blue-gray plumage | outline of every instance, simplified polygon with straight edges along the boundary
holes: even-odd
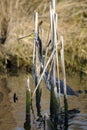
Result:
[[[74,96],[78,96],[78,93],[73,90],[70,86],[66,84],[66,89],[67,95]],[[60,93],[63,94],[64,94],[64,83],[61,79],[60,81]],[[58,78],[56,81],[56,85],[58,88]]]
[[[45,82],[48,89],[51,90],[51,85],[53,81],[52,78],[53,76],[51,74],[51,78],[48,79],[48,72],[46,71],[43,77]],[[73,90],[70,86],[66,84],[66,89],[68,97],[69,96],[78,96],[78,93]],[[61,79],[60,81],[60,94],[63,95],[64,93],[64,83]],[[57,87],[56,91],[58,92],[58,79],[56,79],[56,87]]]
[[[51,90],[51,87],[53,83],[53,74],[52,76],[53,72],[53,67],[52,65],[52,69],[50,73],[46,70],[43,77],[45,83],[48,89]],[[42,51],[42,42],[39,36],[38,35],[38,40],[37,38],[38,42],[37,43],[39,55],[39,59],[41,64],[42,70],[44,70],[44,61]],[[78,96],[78,92],[77,94],[69,85],[66,85],[66,87],[67,95]],[[64,84],[62,80],[60,80],[60,94],[64,94]],[[56,79],[56,87],[57,87],[56,91],[58,92],[58,79]],[[51,40],[48,44],[48,47],[49,45],[51,42]],[[48,79],[48,77],[49,77],[49,78]]]

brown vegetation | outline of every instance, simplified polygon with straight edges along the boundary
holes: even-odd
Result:
[[[33,32],[34,28],[34,10],[37,10],[39,13],[39,19],[43,21],[42,27],[44,31],[43,43],[45,47],[50,27],[49,20],[49,0],[44,0],[44,4],[41,0],[32,0],[22,0],[24,1],[18,0],[0,0],[0,47],[0,58],[3,62],[6,56],[12,60],[12,57],[16,57],[15,59],[17,60],[18,66],[24,66],[32,64],[32,59],[33,43],[33,39],[29,37],[18,41],[17,38],[24,36]],[[57,9],[59,21],[58,26],[59,36],[61,33],[64,37],[65,47],[65,53],[66,67],[70,67],[75,70],[81,71],[86,73],[87,67],[87,39],[86,35],[87,31],[87,0],[75,0],[77,1],[69,0],[65,0],[67,1],[61,0],[57,0],[56,11]],[[1,61],[0,66],[2,66],[3,68],[3,63]],[[1,41],[2,39],[1,38],[5,38],[3,42]]]

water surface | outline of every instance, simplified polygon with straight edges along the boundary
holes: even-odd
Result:
[[[0,130],[24,130],[25,115],[26,107],[26,81],[27,75],[25,74],[21,74],[19,75],[14,76],[8,75],[0,75]],[[80,110],[80,113],[76,114],[74,118],[70,119],[69,124],[69,130],[87,130],[87,94],[82,94],[78,96],[80,97],[73,97],[73,96],[68,98],[69,108],[69,109],[78,108],[76,109]],[[42,93],[43,91],[41,104],[42,108],[42,113],[48,112],[49,110],[49,103],[50,95],[49,91],[45,88],[44,84],[42,84]],[[34,88],[34,82],[32,78],[30,76],[30,86],[33,91]],[[18,98],[18,99],[15,103],[13,99],[14,93],[16,93],[16,95]],[[33,100],[33,101],[33,105],[35,113],[36,115],[35,100]],[[72,84],[74,83],[70,83]],[[71,85],[73,86],[75,85]]]

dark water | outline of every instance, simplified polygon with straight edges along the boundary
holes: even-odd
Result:
[[[25,115],[26,107],[26,81],[27,75],[23,74],[21,74],[18,76],[0,75],[0,130],[24,130]],[[80,113],[76,114],[74,118],[70,119],[69,124],[70,125],[68,129],[71,130],[87,130],[87,94],[80,94],[79,97],[70,97],[68,98],[69,108],[70,109],[76,108],[80,110]],[[49,108],[49,96],[50,98],[49,92],[44,86],[43,84],[42,87],[43,91],[41,104],[42,108],[42,113],[46,113]],[[34,81],[33,81],[30,76],[30,86],[33,90],[34,88]],[[15,92],[18,99],[15,103],[13,99],[14,94]],[[35,103],[33,100],[33,104],[35,113],[36,113]],[[70,83],[71,82],[71,85],[74,86],[75,82],[72,83],[71,80],[67,81]],[[77,82],[77,89],[79,85]],[[37,130],[33,128],[32,128],[32,130]],[[84,81],[84,85],[85,87],[85,83]]]

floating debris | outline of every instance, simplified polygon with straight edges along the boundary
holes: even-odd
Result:
[[[18,97],[16,93],[14,93],[13,98],[14,103],[16,103],[18,101]]]

